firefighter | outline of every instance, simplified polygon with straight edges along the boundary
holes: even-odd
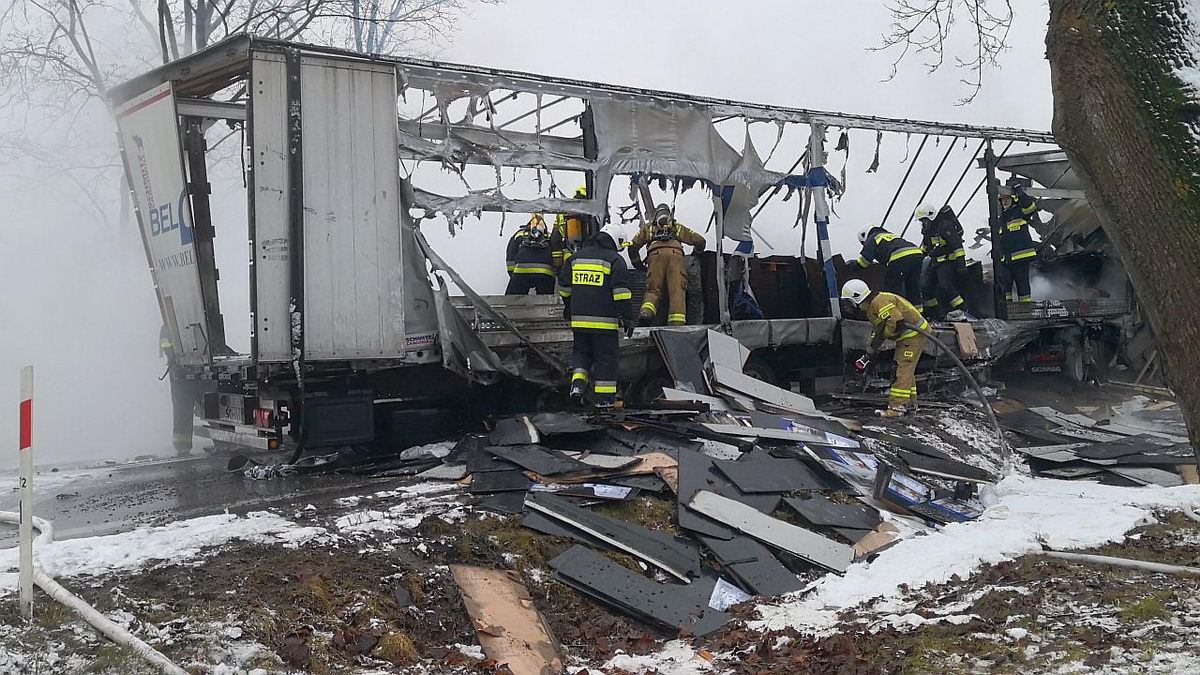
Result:
[[[1031,224],[1038,222],[1038,206],[1036,200],[1026,194],[1022,186],[1016,185],[1013,195],[1000,195],[999,200],[1001,212],[998,223],[999,230],[993,235],[993,246],[999,246],[999,255],[1000,268],[997,272],[997,279],[1005,293],[1005,299],[1011,303],[1014,299],[1012,286],[1016,284],[1016,302],[1032,302],[1030,279],[1030,267],[1037,257],[1037,247],[1031,236]]]
[[[509,278],[509,282],[505,291],[505,295],[527,295],[531,288],[537,295],[546,295],[553,294],[556,274],[556,267],[553,263],[550,234],[542,213],[534,213],[528,223],[516,231],[510,239],[507,247],[506,262]]]
[[[662,203],[655,208],[651,220],[643,225],[631,242],[630,258],[634,266],[640,269],[647,269],[646,289],[639,315],[639,325],[649,325],[654,322],[663,294],[667,296],[668,313],[667,325],[682,325],[686,323],[687,289],[687,274],[684,259],[683,244],[693,246],[693,254],[703,250],[706,244],[704,237],[675,220],[670,208]],[[640,250],[644,246],[649,247],[646,262],[641,261]]]
[[[559,292],[564,302],[564,317],[571,325],[573,336],[572,372],[570,382],[570,397],[581,404],[590,382],[595,406],[605,408],[614,406],[617,389],[619,332],[623,326],[627,337],[632,334],[632,294],[629,287],[628,270],[619,252],[624,243],[621,225],[608,224],[589,240],[562,268],[559,278]]]
[[[562,265],[572,256],[575,243],[583,239],[585,222],[592,222],[590,217],[577,214],[557,214],[555,221],[554,228],[551,235],[551,255],[556,269],[561,269]],[[573,196],[574,199],[587,199],[588,195],[586,185],[577,186]]]
[[[947,205],[938,210],[930,204],[918,209],[915,214],[922,227],[922,248],[928,256],[928,266],[922,278],[922,293],[924,297],[924,308],[926,315],[944,313],[947,320],[956,321],[965,319],[965,301],[957,289],[957,275],[965,266],[966,253],[963,244],[963,229],[952,207]]]
[[[866,268],[874,261],[885,265],[885,287],[888,292],[904,295],[915,307],[922,308],[921,276],[923,253],[920,248],[878,226],[867,226],[859,232],[858,238],[863,247],[857,262],[862,268]]]
[[[915,372],[927,338],[915,329],[928,330],[929,324],[915,306],[902,296],[891,292],[874,292],[863,280],[848,280],[842,289],[841,296],[863,310],[873,327],[870,339],[870,347],[868,353],[856,361],[855,366],[859,372],[865,371],[870,361],[877,355],[884,339],[895,340],[896,375],[890,389],[887,409],[879,412],[884,417],[895,417],[916,409],[917,391]]]

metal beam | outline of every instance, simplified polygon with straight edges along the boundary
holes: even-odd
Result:
[[[247,108],[245,103],[236,103],[206,99],[184,98],[176,98],[177,112],[183,116],[187,116],[220,120],[228,120],[245,121],[247,117]]]
[[[395,65],[398,69],[403,86],[430,89],[439,84],[481,84],[494,89],[592,99],[630,98],[706,106],[715,118],[735,117],[893,132],[965,137],[1053,144],[1055,140],[1050,132],[1025,129],[935,122],[786,107],[595,82],[421,59],[366,55],[343,49],[315,46],[270,39],[235,36],[194,54],[161,67],[113,88],[111,98],[119,103],[164,81],[179,80],[198,74],[221,63],[240,58],[248,63],[247,52],[250,48],[277,51],[295,47],[306,53],[326,54]]]

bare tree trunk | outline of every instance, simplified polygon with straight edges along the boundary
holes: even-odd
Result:
[[[1046,52],[1051,66],[1054,101],[1054,134],[1083,182],[1089,200],[1126,267],[1167,360],[1195,450],[1200,459],[1200,148],[1197,139],[1197,94],[1186,87],[1172,69],[1178,65],[1196,67],[1185,47],[1184,35],[1193,28],[1180,12],[1178,0],[1146,0],[1142,2],[1114,2],[1102,0],[1051,0]]]

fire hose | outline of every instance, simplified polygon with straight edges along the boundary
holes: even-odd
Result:
[[[185,671],[161,653],[131,633],[125,628],[113,622],[94,608],[56,582],[41,566],[35,556],[33,574],[36,585],[61,604],[71,609],[103,635],[114,642],[128,647],[168,675],[188,675]],[[35,544],[44,545],[53,542],[53,531],[51,522],[35,516],[33,520],[33,527],[41,533],[35,540]],[[19,524],[20,518],[18,513],[0,511],[0,522],[15,524]]]
[[[971,385],[979,399],[994,428],[1001,452],[1005,472],[1009,473],[1012,468],[1011,463],[1011,450],[1005,439],[995,413],[977,381],[963,363],[949,347],[938,339],[930,332],[922,328],[914,326],[907,326],[925,336],[928,340],[935,344],[949,357]]]

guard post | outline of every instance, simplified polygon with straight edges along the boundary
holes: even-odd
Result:
[[[19,598],[22,616],[29,621],[33,618],[33,540],[32,534],[33,500],[32,415],[33,383],[33,366],[24,366],[21,372],[21,378],[19,412],[19,453],[20,459],[19,482],[20,509],[19,538]]]

